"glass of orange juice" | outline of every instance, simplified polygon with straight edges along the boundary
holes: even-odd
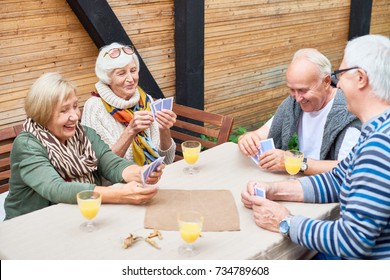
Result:
[[[179,254],[183,256],[190,257],[198,254],[198,249],[194,248],[193,243],[197,240],[201,233],[202,228],[204,219],[201,213],[197,211],[186,210],[179,213],[177,218],[179,227],[180,237],[186,242],[180,246],[178,250]]]
[[[184,141],[181,145],[184,159],[190,166],[186,167],[184,170],[185,173],[191,174],[195,174],[199,172],[198,168],[194,167],[194,165],[198,160],[201,149],[201,143],[197,141]]]
[[[77,194],[77,201],[81,214],[88,220],[80,225],[80,229],[87,232],[91,232],[96,230],[97,226],[93,223],[93,219],[97,214],[99,210],[101,203],[101,194],[92,190],[84,190],[86,191],[82,191]]]
[[[299,172],[301,168],[301,164],[304,158],[304,154],[302,152],[295,150],[287,150],[284,155],[284,162],[286,171],[290,174],[290,180],[296,180],[295,175]]]

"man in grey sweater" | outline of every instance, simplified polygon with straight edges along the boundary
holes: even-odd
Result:
[[[331,170],[341,160],[347,156],[352,147],[356,144],[360,133],[361,123],[356,116],[348,112],[343,92],[331,86],[331,62],[321,53],[315,49],[302,49],[296,52],[286,72],[286,82],[291,94],[280,104],[274,116],[268,122],[258,129],[247,133],[241,136],[238,143],[241,152],[247,156],[256,156],[261,140],[272,138],[275,145],[275,149],[262,153],[258,158],[260,167],[266,169],[274,171],[279,170],[285,170],[284,161],[284,154],[288,147],[290,142],[295,140],[299,150],[303,152],[305,157],[300,170],[307,175],[316,174]]]

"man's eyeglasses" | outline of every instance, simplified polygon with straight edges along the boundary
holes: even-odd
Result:
[[[107,51],[103,56],[104,58],[107,54],[112,58],[116,58],[120,56],[122,50],[125,54],[130,55],[134,54],[135,51],[133,46],[123,46],[125,47],[118,48],[114,48]]]
[[[342,69],[338,69],[332,72],[331,75],[332,76],[336,78],[337,80],[338,81],[339,81],[342,74],[343,73],[347,71],[355,69],[359,69],[361,67],[357,67],[358,66],[349,68]]]

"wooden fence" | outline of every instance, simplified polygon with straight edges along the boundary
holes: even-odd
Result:
[[[307,0],[294,1],[272,0],[205,0],[205,110],[235,117],[235,127],[242,126],[249,128],[257,127],[260,122],[267,120],[287,94],[284,75],[287,66],[294,52],[303,47],[313,47],[318,49],[331,59],[333,68],[337,68],[342,57],[342,52],[348,37],[350,0],[323,0],[319,1]],[[90,38],[65,0],[2,0],[0,10],[0,129],[20,123],[25,119],[24,106],[24,98],[31,84],[44,72],[55,71],[61,72],[78,86],[81,106],[88,99],[97,80],[94,73],[94,64],[98,51]],[[150,70],[166,97],[175,95],[174,11],[173,0],[139,0],[135,1],[107,0]],[[390,36],[390,0],[374,0],[371,24],[371,33],[379,33]]]

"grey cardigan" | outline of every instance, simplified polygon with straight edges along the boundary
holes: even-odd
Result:
[[[356,116],[348,112],[345,98],[341,90],[339,89],[336,94],[332,107],[327,117],[324,129],[323,140],[320,153],[320,160],[336,160],[346,132],[349,127],[354,127],[360,130],[361,128],[361,122]],[[298,125],[302,111],[300,104],[296,102],[294,98],[288,96],[279,106],[275,113],[268,137],[273,139],[275,144],[275,148],[280,149],[287,150],[289,141],[293,134],[298,131]]]

